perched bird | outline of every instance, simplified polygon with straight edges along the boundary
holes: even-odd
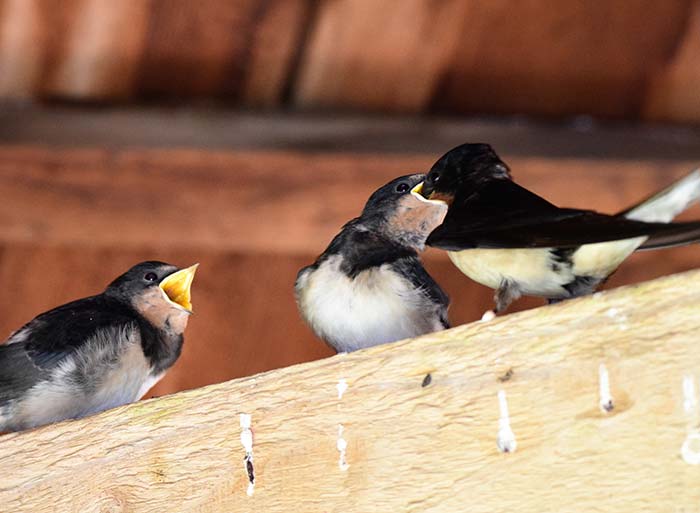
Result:
[[[429,235],[426,244],[446,250],[452,261],[462,272],[475,281],[495,289],[496,313],[504,311],[511,302],[523,295],[541,296],[553,302],[590,293],[606,280],[634,250],[663,248],[700,241],[700,222],[669,223],[675,216],[700,197],[700,173],[696,171],[638,205],[616,215],[606,215],[587,210],[560,208],[513,182],[508,168],[488,144],[464,144],[448,152],[433,165],[424,182],[416,186],[412,192],[419,198],[443,201],[449,206],[444,222]]]
[[[13,333],[0,348],[0,431],[17,431],[67,419],[78,418],[140,399],[178,359],[183,345],[183,334],[191,312],[190,288],[198,264],[182,270],[162,262],[149,261],[138,264],[116,279],[100,294],[71,302],[41,314]]]
[[[423,202],[411,195],[411,190],[424,179],[423,173],[399,177],[385,185],[372,194],[359,217],[348,222],[314,263],[300,270],[295,283],[296,299],[302,316],[316,334],[338,352],[348,352],[448,328],[447,310],[450,299],[422,266],[417,253],[423,250],[426,237],[441,221],[447,209],[443,202]]]

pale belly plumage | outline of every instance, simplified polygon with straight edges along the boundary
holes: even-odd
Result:
[[[363,271],[356,277],[350,278],[339,271],[340,257],[334,256],[325,261],[315,272],[302,275],[297,284],[297,298],[305,319],[318,335],[339,351],[350,351],[420,335],[442,329],[435,306],[406,280],[385,265]]]
[[[645,238],[636,238],[616,241],[584,245],[577,249],[571,256],[569,262],[562,262],[556,257],[551,248],[495,249],[473,249],[456,252],[448,252],[450,259],[463,273],[476,282],[494,289],[499,288],[503,282],[510,282],[517,285],[519,290],[524,294],[552,298],[562,298],[569,297],[570,293],[565,287],[579,277],[588,277],[603,280],[610,274],[643,242]]]

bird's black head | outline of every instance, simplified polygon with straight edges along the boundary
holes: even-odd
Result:
[[[490,145],[481,143],[467,143],[459,146],[444,154],[431,168],[418,192],[426,198],[434,200],[441,200],[451,204],[457,191],[471,185],[476,185],[492,179],[510,179],[509,168],[498,156]]]
[[[173,265],[157,261],[146,261],[136,265],[110,283],[104,293],[123,301],[135,307],[141,314],[146,305],[163,309],[161,310],[172,309],[180,310],[190,313],[192,309],[190,289],[198,263],[182,270]]]
[[[425,240],[430,232],[441,223],[447,208],[439,202],[419,201],[410,192],[425,179],[425,174],[413,174],[403,176],[395,179],[380,188],[371,195],[367,202],[359,219],[363,226],[391,240],[392,242],[419,250],[423,248]]]

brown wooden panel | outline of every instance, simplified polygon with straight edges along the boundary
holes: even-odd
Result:
[[[148,3],[143,0],[83,0],[72,7],[73,22],[63,29],[64,50],[50,65],[51,72],[44,85],[44,95],[75,98],[89,98],[93,100],[122,99],[130,96],[145,40],[148,17]]]
[[[155,246],[161,248],[185,247],[243,251],[307,253],[321,249],[344,222],[358,215],[370,192],[396,176],[427,170],[439,155],[331,154],[297,152],[169,150],[79,150],[0,146],[0,241],[134,248]],[[534,158],[507,158],[518,181],[554,201],[567,206],[616,211],[645,196],[692,169],[694,163]]]
[[[390,111],[421,111],[430,99],[437,80],[444,71],[459,35],[468,2],[457,0],[436,2],[429,0],[390,0],[379,2],[371,0],[339,0],[322,4],[315,27],[304,55],[295,94],[296,104],[309,108],[327,107],[354,108]]]
[[[391,112],[520,113],[563,117],[579,113],[620,118],[699,122],[700,109],[696,86],[698,79],[698,1],[613,0],[602,4],[575,0],[553,3],[542,0],[529,0],[515,3],[504,0],[342,0],[318,2],[310,0],[203,0],[195,3],[188,0],[1,0],[0,8],[0,98],[30,98],[99,101],[146,101],[211,99],[264,108],[290,105],[309,110],[323,109]]]
[[[691,18],[687,24],[686,30],[674,56],[665,68],[660,70],[651,77],[651,83],[648,89],[644,111],[645,117],[655,120],[696,122],[700,121],[700,2],[695,0]]]
[[[45,48],[41,26],[40,0],[1,0],[0,5],[0,71],[0,98],[25,98],[34,96],[40,78]]]
[[[222,2],[218,0],[209,0],[193,3],[188,0],[153,0],[151,9],[149,35],[141,71],[141,92],[148,97],[162,96],[205,96],[235,99],[245,94],[254,103],[272,104],[277,101],[285,83],[293,47],[296,42],[306,9],[301,1],[287,2],[279,0],[268,2],[249,0],[234,2]]]
[[[141,93],[152,97],[157,95],[174,96],[199,96],[219,94],[223,89],[223,85],[232,66],[241,66],[247,50],[248,39],[256,5],[255,0],[244,0],[236,2],[222,2],[218,0],[204,0],[194,3],[188,0],[152,0],[146,50],[142,60],[140,87]]]
[[[434,106],[443,111],[453,113],[461,112],[500,113],[522,112],[552,115],[587,113],[617,117],[637,117],[644,98],[646,80],[670,59],[686,31],[693,0],[677,0],[662,2],[654,0],[615,0],[602,3],[581,1],[551,2],[544,0],[529,0],[521,2],[496,0],[485,2],[470,2],[460,33],[459,47],[435,97]]]
[[[257,24],[253,33],[248,58],[244,64],[246,71],[242,101],[247,105],[266,108],[278,106],[282,102],[288,80],[296,63],[295,57],[300,50],[305,28],[313,14],[310,1],[305,0],[274,0],[262,2],[258,8]]]

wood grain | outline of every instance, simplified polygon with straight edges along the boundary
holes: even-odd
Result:
[[[0,489],[0,503],[16,512],[72,511],[89,512],[113,510],[143,513],[169,510],[176,504],[179,511],[357,511],[530,511],[693,510],[699,502],[698,468],[685,463],[678,452],[689,430],[696,427],[698,412],[683,412],[682,378],[700,368],[696,337],[699,329],[700,273],[691,272],[600,295],[462,327],[412,341],[401,342],[116,409],[98,416],[4,437],[0,449],[5,472]],[[247,479],[240,440],[239,413],[252,414],[256,484],[253,496],[246,496]],[[505,389],[518,448],[513,454],[500,454],[495,446],[499,418],[497,392]],[[603,362],[609,371],[614,408],[607,414],[598,409],[598,366]],[[343,424],[349,469],[340,471],[336,446],[339,424]],[[344,378],[350,386],[340,400],[335,387]],[[427,372],[432,376],[431,384],[421,387]]]

